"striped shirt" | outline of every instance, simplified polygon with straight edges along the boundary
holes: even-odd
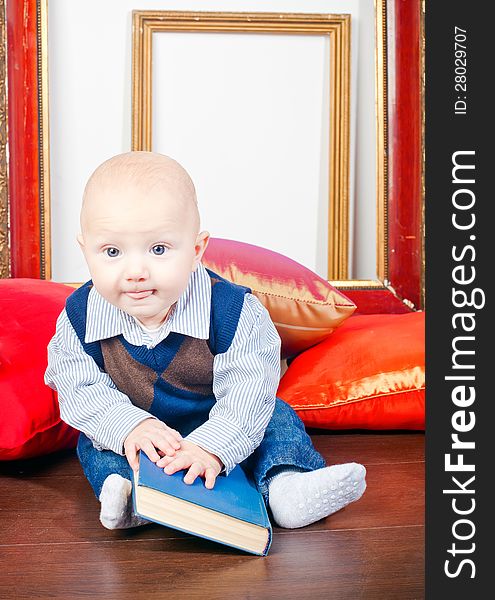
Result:
[[[216,400],[207,421],[185,438],[221,458],[227,473],[253,452],[260,443],[273,411],[280,374],[280,339],[267,311],[254,295],[247,293],[245,297],[237,329],[230,347],[225,353],[216,355],[213,364],[213,390]],[[56,332],[48,347],[48,367],[45,374],[45,383],[58,392],[61,418],[70,425],[86,434],[98,449],[108,449],[123,455],[123,444],[128,434],[142,421],[152,415],[132,404],[128,396],[119,391],[107,373],[101,371],[95,362],[84,350],[64,310],[57,320]],[[203,265],[191,274],[188,286],[158,333],[146,331],[134,318],[106,301],[93,287],[89,293],[85,342],[93,342],[120,335],[133,345],[152,348],[173,332],[200,339],[209,339],[211,296],[210,278]]]

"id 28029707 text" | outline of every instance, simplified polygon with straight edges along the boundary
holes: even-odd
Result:
[[[455,94],[454,109],[456,115],[466,115],[468,103],[468,89],[467,66],[468,62],[467,47],[467,30],[456,26],[454,28],[454,90]]]

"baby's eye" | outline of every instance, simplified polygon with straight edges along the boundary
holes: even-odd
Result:
[[[113,247],[109,247],[104,250],[107,256],[112,258],[116,257],[120,255],[120,251],[117,248]]]
[[[160,256],[164,254],[167,250],[166,246],[165,246],[162,244],[156,244],[158,245],[154,245],[151,249],[151,252],[155,255]]]

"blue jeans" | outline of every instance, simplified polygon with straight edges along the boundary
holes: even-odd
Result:
[[[303,471],[312,471],[326,466],[325,460],[315,449],[310,438],[305,430],[304,425],[293,409],[288,404],[277,398],[274,412],[261,443],[251,455],[240,464],[252,476],[267,504],[268,500],[268,478],[274,475],[278,471],[292,468]],[[116,473],[127,479],[132,480],[132,473],[126,457],[107,450],[96,450],[88,436],[81,434],[77,446],[77,454],[85,475],[89,481],[97,497],[99,498],[104,480],[112,473]],[[190,433],[181,431],[184,436]]]

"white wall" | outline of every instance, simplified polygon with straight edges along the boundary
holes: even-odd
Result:
[[[289,256],[325,276],[327,272],[329,170],[329,62],[330,42],[328,36],[210,33],[158,33],[154,35],[153,60],[152,150],[173,156],[187,169],[195,183],[204,225],[214,237],[230,238],[269,248]]]
[[[374,94],[374,13],[372,0],[310,0],[306,2],[281,0],[166,1],[144,0],[49,0],[50,157],[51,165],[52,239],[52,279],[59,281],[83,281],[88,274],[75,238],[78,231],[78,213],[84,183],[95,167],[110,156],[131,149],[131,10],[136,9],[223,11],[352,13],[351,101],[351,196],[355,226],[351,230],[353,278],[375,278],[375,238],[376,232]],[[284,53],[296,53],[287,61],[270,51],[279,80],[277,89],[283,94],[274,99],[273,94],[263,102],[248,101],[251,115],[226,114],[224,124],[209,124],[211,142],[221,140],[216,150],[208,152],[208,138],[204,134],[197,152],[189,152],[184,140],[190,140],[204,114],[195,114],[175,127],[167,116],[178,109],[167,96],[167,86],[171,76],[178,77],[170,71],[154,91],[154,99],[164,110],[153,124],[156,140],[155,150],[171,154],[186,166],[196,182],[203,223],[213,235],[238,239],[267,246],[284,253],[325,275],[326,271],[326,180],[322,178],[317,149],[325,146],[325,116],[312,108],[324,105],[323,99],[311,96],[312,84],[316,88],[325,58],[324,39],[299,36],[299,46],[292,40],[283,47]],[[253,123],[275,126],[264,121],[266,103],[280,102],[279,136],[285,132],[298,153],[289,152],[281,160],[268,162],[275,150],[268,145],[256,149],[256,136],[252,136]],[[238,183],[243,171],[228,152],[227,142],[233,126],[236,135],[250,140],[250,153],[257,152],[251,181]],[[153,52],[170,52],[170,45],[181,43],[185,63],[193,64],[197,47],[184,44],[182,34],[160,34]],[[211,161],[220,159],[224,172],[231,174],[232,202],[218,204],[218,178],[210,175],[217,168]],[[292,107],[279,100],[290,84],[289,62],[298,77],[307,79],[300,98],[293,99]],[[310,107],[306,119],[284,129],[283,123],[301,100]],[[248,47],[254,41],[246,39],[240,54],[230,58],[234,63],[255,50]],[[209,34],[209,55],[215,54],[215,39],[224,34]],[[299,178],[295,176],[296,166],[305,163]],[[273,169],[278,169],[281,177],[273,179]],[[266,198],[278,198],[268,207]],[[306,67],[311,63],[316,67],[312,73]],[[264,69],[267,85],[270,69]],[[262,221],[253,217],[263,211]],[[191,129],[184,135],[184,122]],[[239,96],[231,101],[239,106]]]

